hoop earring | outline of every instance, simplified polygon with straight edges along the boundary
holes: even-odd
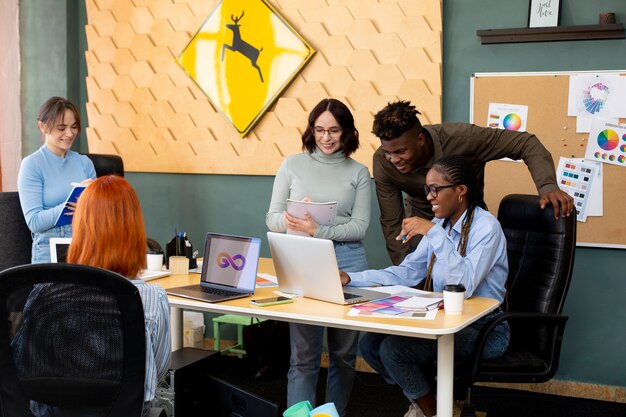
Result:
[[[463,198],[460,194],[458,197],[458,203],[462,203],[463,199]]]

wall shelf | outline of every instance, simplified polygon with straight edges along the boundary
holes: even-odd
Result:
[[[534,28],[489,29],[481,30],[477,30],[476,34],[481,38],[481,44],[515,43],[532,42],[561,41],[588,40],[613,39],[625,39],[625,32],[623,24],[619,24],[587,25],[565,26]]]

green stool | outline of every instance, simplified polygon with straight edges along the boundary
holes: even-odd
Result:
[[[266,319],[237,315],[227,314],[212,318],[213,324],[214,350],[223,353],[236,353],[240,359],[246,354],[243,337],[243,327],[248,326],[254,323],[259,323],[266,320]],[[221,349],[220,326],[223,324],[233,324],[237,326],[237,344]]]

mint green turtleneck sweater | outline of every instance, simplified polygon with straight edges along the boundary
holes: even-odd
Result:
[[[346,158],[340,151],[328,156],[318,149],[313,154],[306,152],[286,157],[276,175],[269,210],[266,216],[266,224],[272,232],[285,232],[284,214],[287,198],[301,200],[306,197],[315,202],[324,202],[337,201],[336,225],[330,226],[318,226],[315,237],[339,241],[359,241],[364,238],[369,225],[371,208],[371,178],[367,167],[351,158]]]

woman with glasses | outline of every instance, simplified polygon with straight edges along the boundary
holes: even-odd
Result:
[[[365,236],[369,224],[371,205],[371,178],[367,168],[349,157],[359,147],[359,137],[352,114],[345,104],[335,99],[324,99],[316,105],[309,115],[307,128],[302,135],[303,153],[288,156],[281,165],[275,179],[270,206],[266,218],[267,227],[274,232],[296,231],[312,237],[333,240],[339,267],[347,271],[361,271],[367,268],[367,261],[361,241]],[[304,400],[315,404],[316,388],[322,350],[324,327],[290,323],[291,355],[288,377],[288,406]],[[328,358],[328,375],[325,401],[334,403],[341,416],[345,415],[353,384],[358,332],[334,328],[327,328]],[[337,201],[336,221],[334,225],[318,225],[308,214],[303,218],[297,218],[286,213],[286,201],[288,199],[318,202]]]
[[[501,304],[504,300],[508,265],[505,236],[497,219],[483,208],[476,183],[476,175],[469,161],[462,156],[454,155],[444,157],[435,162],[427,174],[424,190],[436,218],[431,221],[415,217],[404,222],[401,233],[396,239],[408,243],[410,237],[418,234],[424,236],[414,251],[408,255],[400,265],[380,270],[371,270],[354,273],[341,272],[342,283],[358,286],[377,285],[399,285],[414,286],[423,283],[425,290],[441,292],[446,284],[462,284],[466,287],[465,297],[476,296],[496,298]],[[435,361],[437,354],[437,341],[408,337],[368,333],[361,339],[360,348],[364,359],[390,383],[399,385],[411,403],[405,417],[432,416],[436,414],[436,400],[429,383],[422,370],[423,365]],[[473,349],[477,334],[486,321],[503,312],[499,309],[455,334],[455,355],[469,356]],[[488,340],[484,353],[485,357],[497,357],[504,353],[509,343],[509,328],[507,322],[498,325]]]

